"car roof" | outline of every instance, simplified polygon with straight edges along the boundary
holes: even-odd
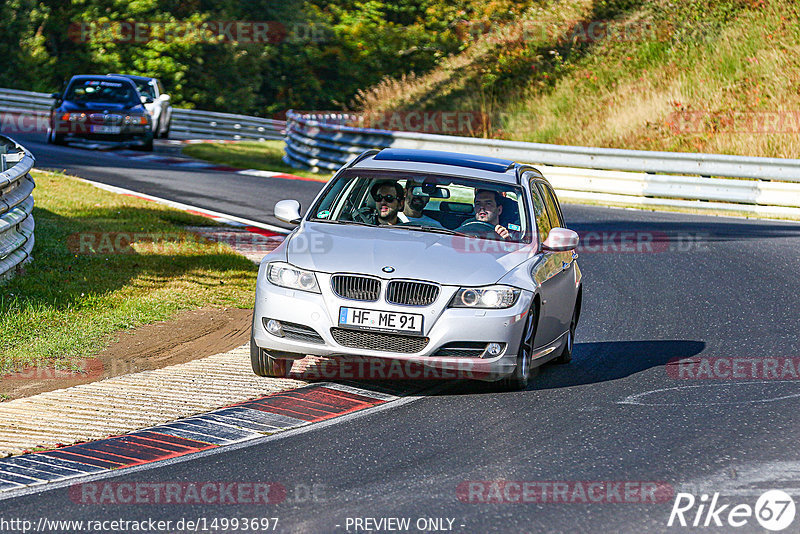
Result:
[[[362,156],[357,159],[351,168],[360,169],[389,170],[432,173],[450,175],[457,174],[464,177],[482,179],[506,183],[517,184],[517,177],[516,170],[518,166],[514,161],[503,159],[477,155],[452,152],[410,149],[386,148],[379,152]]]
[[[121,77],[139,81],[151,81],[156,79],[157,78],[142,76],[126,74],[107,74],[107,76],[117,77]]]
[[[132,81],[126,77],[114,75],[87,75],[74,75],[70,80],[70,84],[74,81],[85,80],[96,80],[100,81],[102,80],[106,80],[110,77],[119,81],[123,81],[129,84],[133,85]]]

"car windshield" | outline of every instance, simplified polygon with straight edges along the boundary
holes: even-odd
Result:
[[[140,95],[151,98],[151,99],[155,99],[155,92],[151,84],[145,81],[134,80],[134,82]]]
[[[131,84],[123,81],[105,80],[97,80],[89,79],[87,80],[79,80],[72,83],[66,92],[65,99],[78,102],[90,102],[124,104],[134,104],[139,102],[136,92]]]
[[[503,239],[516,242],[529,243],[531,239],[529,219],[522,189],[518,186],[474,179],[406,172],[349,171],[344,172],[326,188],[325,192],[311,211],[310,220],[323,222],[404,228],[415,231],[461,234],[490,239]],[[497,225],[507,230],[498,232]]]

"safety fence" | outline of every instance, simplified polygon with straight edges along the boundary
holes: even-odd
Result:
[[[551,181],[560,198],[601,203],[659,207],[665,206],[706,210],[725,210],[750,213],[761,216],[787,216],[800,218],[800,160],[708,154],[660,152],[568,146],[351,127],[358,122],[358,116],[338,113],[298,113],[290,111],[287,115],[285,161],[294,166],[321,172],[335,170],[366,149],[392,147],[461,152],[502,158],[535,165]]]
[[[169,137],[175,139],[261,140],[278,140],[284,138],[285,121],[243,115],[187,109],[173,108]],[[4,114],[0,126],[5,126],[4,131],[9,131],[9,125],[16,131],[27,132],[45,132],[47,127],[50,109],[54,101],[50,94],[8,89],[0,89],[0,113]]]
[[[35,186],[29,173],[34,165],[34,158],[30,152],[10,138],[0,135],[0,280],[4,280],[17,272],[30,259],[34,243],[34,219],[32,213],[34,203],[32,192]]]

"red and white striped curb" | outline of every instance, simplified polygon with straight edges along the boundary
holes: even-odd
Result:
[[[417,392],[418,388],[381,388],[385,391],[358,388],[336,383],[318,383],[291,390],[279,392],[209,412],[98,441],[87,442],[47,451],[0,459],[0,494],[30,487],[171,459],[225,446],[253,440],[284,431],[320,422],[382,405]]]
[[[223,224],[238,227],[242,227],[249,231],[265,235],[286,235],[290,233],[290,230],[273,225],[252,220],[199,207],[146,194],[82,178],[77,178],[82,182],[87,183],[103,190],[154,202],[197,215],[212,219]],[[266,231],[271,233],[264,233]]]
[[[325,181],[325,178],[311,178],[303,177],[287,173],[254,169],[244,169],[223,165],[219,165],[191,158],[161,155],[144,153],[131,150],[118,150],[111,153],[121,157],[160,164],[173,167],[192,169],[208,170],[263,177],[284,179],[306,181]]]

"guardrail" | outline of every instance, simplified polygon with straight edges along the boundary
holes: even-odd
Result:
[[[410,148],[462,152],[503,158],[536,165],[551,182],[561,198],[579,200],[653,207],[664,206],[710,210],[729,210],[764,215],[800,217],[800,160],[690,153],[655,152],[555,145],[349,127],[358,121],[358,116],[338,113],[301,114],[290,111],[287,115],[285,161],[291,165],[319,172],[335,170],[367,148]]]
[[[34,221],[32,213],[34,201],[31,195],[35,185],[29,174],[34,164],[34,158],[30,152],[10,138],[0,136],[0,281],[19,271],[22,265],[30,260],[34,242]]]
[[[169,138],[178,139],[188,139],[251,140],[284,139],[286,121],[241,115],[188,109],[172,108],[172,120]],[[17,127],[21,130],[46,132],[50,108],[53,102],[49,94],[0,88],[0,112],[34,119],[28,122],[20,121]]]

